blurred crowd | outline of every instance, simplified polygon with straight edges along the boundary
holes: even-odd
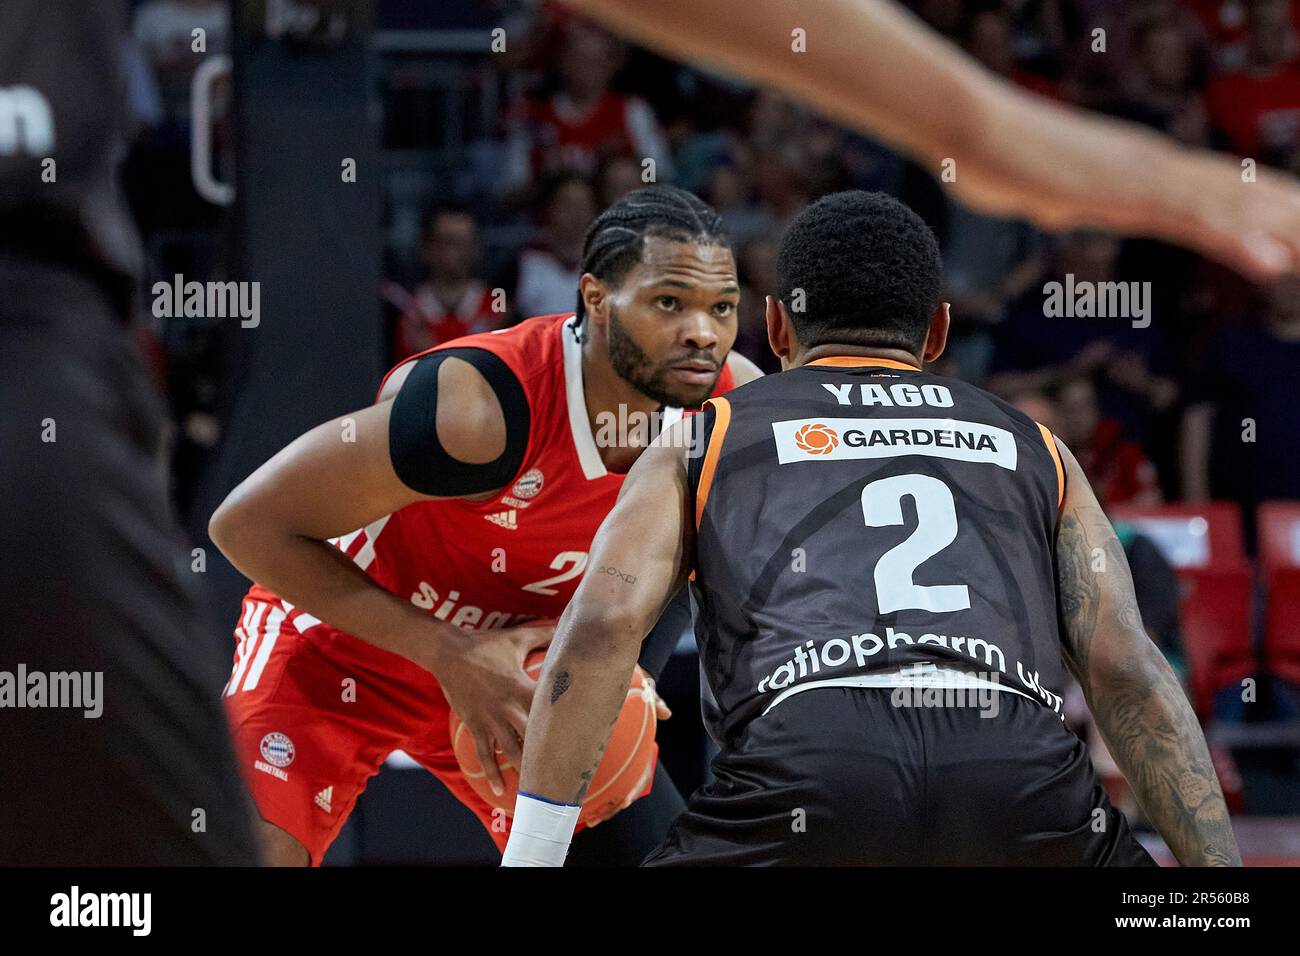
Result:
[[[702,67],[684,67],[631,47],[553,4],[526,10],[527,42],[495,65],[525,79],[487,140],[468,150],[455,193],[427,214],[419,261],[404,271],[405,305],[394,294],[394,356],[470,331],[573,308],[584,229],[599,209],[652,176],[695,191],[720,210],[733,235],[744,291],[738,350],[773,371],[762,323],[763,293],[775,287],[775,253],[783,225],[810,200],[841,188],[879,189],[898,195],[923,214],[941,239],[955,328],[943,371],[983,385],[1034,414],[1072,446],[1106,504],[1152,505],[1163,500],[1230,498],[1247,506],[1271,498],[1300,498],[1300,416],[1289,407],[1289,374],[1300,366],[1300,287],[1295,281],[1259,289],[1217,265],[1161,243],[1090,232],[1045,236],[1026,222],[986,217],[950,199],[938,175],[771,92],[759,91]],[[917,0],[913,11],[995,73],[1034,92],[1152,127],[1188,144],[1217,147],[1268,166],[1300,173],[1300,3],[1289,0]],[[1045,317],[1045,287],[1068,276],[1075,282],[1148,284],[1143,317]],[[502,17],[533,5],[496,4]],[[483,237],[522,237],[515,248]]]
[[[631,46],[548,0],[449,0],[432,15],[452,26],[507,27],[508,49],[464,62],[466,85],[502,90],[499,109],[452,156],[452,173],[415,196],[389,197],[384,308],[393,359],[458,336],[573,307],[584,231],[601,208],[646,181],[671,182],[696,192],[720,210],[732,233],[744,292],[737,350],[774,371],[762,324],[763,294],[774,287],[776,250],[783,225],[807,202],[846,187],[888,191],[918,209],[940,237],[954,322],[952,344],[940,370],[986,386],[1047,424],[1071,446],[1107,505],[1224,498],[1243,503],[1300,496],[1300,417],[1289,402],[1290,376],[1300,365],[1300,285],[1294,280],[1263,289],[1191,253],[1153,241],[1089,232],[1045,236],[1026,222],[988,217],[952,201],[938,174],[775,94],[754,89],[704,65],[683,66]],[[1261,166],[1300,174],[1300,0],[913,0],[912,10],[989,69],[1030,91],[1152,127],[1188,144],[1223,149]],[[147,0],[136,5],[129,61],[136,132],[126,162],[126,186],[158,275],[203,270],[214,253],[210,236],[222,213],[196,197],[188,178],[193,29],[203,26],[208,54],[228,48],[230,28],[225,0]],[[216,362],[202,330],[173,325],[160,331],[183,441],[215,442],[215,421],[204,409]],[[1046,287],[1071,282],[1147,284],[1143,317],[1045,317]],[[418,109],[387,111],[386,141],[416,145],[431,120]],[[415,10],[410,0],[380,2],[380,24]]]
[[[385,278],[378,295],[392,361],[456,337],[574,308],[585,229],[603,207],[646,182],[670,182],[694,191],[720,211],[732,234],[743,293],[737,349],[769,372],[778,370],[763,329],[763,295],[776,287],[776,254],[783,227],[804,205],[826,193],[850,188],[888,191],[918,210],[939,236],[954,324],[950,347],[936,371],[983,385],[1049,427],[1072,449],[1105,506],[1225,499],[1242,504],[1248,548],[1254,548],[1252,514],[1259,501],[1300,498],[1300,414],[1290,396],[1300,366],[1300,278],[1260,288],[1213,262],[1159,242],[1089,231],[1047,236],[1026,222],[986,216],[953,201],[939,174],[772,92],[758,90],[702,63],[686,67],[625,43],[549,0],[377,0],[379,29],[414,26],[435,39],[427,53],[443,86],[428,96],[418,53],[377,69],[384,110],[383,148],[395,160],[385,172]],[[911,0],[912,11],[991,71],[1031,92],[1153,128],[1185,143],[1241,156],[1246,177],[1264,166],[1300,175],[1300,0]],[[127,55],[135,130],[124,156],[124,187],[146,242],[149,281],[219,271],[228,212],[199,198],[192,185],[189,152],[195,27],[202,27],[206,56],[230,50],[228,0],[138,0]],[[155,326],[151,342],[176,421],[175,492],[180,503],[220,436],[221,336],[205,321],[175,318]],[[1185,678],[1177,578],[1159,549],[1119,522],[1149,632]],[[1130,283],[1143,290],[1139,313],[1105,317],[1050,313],[1046,303],[1051,285]],[[232,128],[227,91],[218,83],[213,133],[215,170],[231,181]],[[508,43],[502,52],[439,46],[435,38],[504,26]],[[1240,783],[1223,750],[1215,750],[1231,800],[1240,801]],[[1093,732],[1093,754],[1111,786],[1120,781]],[[1072,722],[1086,732],[1086,707],[1071,699]]]

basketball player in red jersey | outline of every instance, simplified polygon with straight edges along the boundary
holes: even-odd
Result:
[[[232,675],[224,693],[242,769],[263,819],[262,840],[270,863],[318,865],[368,781],[391,751],[402,749],[438,777],[486,826],[500,847],[509,834],[460,774],[448,734],[449,706],[465,720],[494,789],[501,788],[493,755],[498,748],[518,767],[533,685],[521,668],[528,650],[545,645],[585,569],[590,542],[648,437],[625,427],[661,411],[661,427],[711,396],[759,375],[752,363],[728,352],[736,335],[738,287],[734,260],[716,213],[691,193],[654,185],[629,194],[596,218],[586,239],[577,313],[534,318],[508,330],[465,337],[404,361],[388,375],[373,406],[315,428],[286,447],[236,488],[211,518],[212,540],[254,584],[244,602]],[[657,844],[683,803],[660,767],[649,794],[573,845],[635,823],[636,832],[605,838],[620,850],[596,855],[601,863],[636,863]]]

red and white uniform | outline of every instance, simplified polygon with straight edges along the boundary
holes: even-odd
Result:
[[[467,285],[458,302],[446,303],[440,301],[432,283],[423,284],[410,295],[393,283],[385,290],[387,298],[401,311],[395,334],[394,355],[406,357],[465,336],[493,330],[501,324],[505,316],[496,310],[496,291],[473,279]]]
[[[625,475],[606,472],[593,436],[583,395],[581,348],[567,327],[572,314],[534,318],[510,329],[466,337],[439,347],[476,347],[492,352],[506,363],[522,385],[530,410],[530,432],[522,465],[510,486],[488,501],[444,500],[414,503],[334,542],[380,585],[453,625],[472,630],[508,627],[533,619],[559,618],[578,585],[597,528],[615,502]],[[401,750],[435,775],[478,816],[501,848],[508,836],[507,820],[497,819],[461,776],[449,738],[449,706],[435,677],[413,663],[330,626],[255,583],[244,600],[232,674],[224,692],[241,767],[262,816],[302,841],[317,865],[368,781],[392,751]],[[732,388],[731,369],[723,367],[714,395]],[[665,425],[682,412],[666,409]]]

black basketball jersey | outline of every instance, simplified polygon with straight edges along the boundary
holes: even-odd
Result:
[[[792,689],[820,681],[861,682],[935,663],[1018,691],[1060,713],[1062,684],[1053,542],[1065,484],[1051,433],[1017,410],[976,387],[888,360],[837,356],[757,380],[710,402],[698,421],[689,470],[698,528],[694,579],[701,666],[716,705],[709,730],[721,742]]]

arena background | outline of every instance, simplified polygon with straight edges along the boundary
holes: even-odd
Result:
[[[738,350],[771,372],[760,313],[783,224],[812,199],[843,188],[883,190],[904,199],[932,225],[942,242],[955,335],[941,368],[1017,402],[1073,448],[1126,540],[1149,630],[1185,679],[1207,730],[1247,864],[1300,864],[1300,413],[1291,397],[1300,360],[1300,282],[1258,288],[1223,267],[1163,243],[1090,232],[1048,236],[1026,223],[980,216],[950,198],[941,176],[784,98],[698,64],[686,66],[624,43],[559,6],[530,0],[335,0],[317,3],[153,0],[134,4],[129,56],[134,132],[122,164],[122,185],[146,244],[143,339],[172,412],[172,495],[190,538],[205,551],[210,640],[233,651],[231,630],[246,583],[206,540],[206,521],[229,489],[306,428],[370,402],[382,371],[402,356],[457,335],[573,307],[583,230],[602,207],[650,177],[695,191],[721,211],[734,236],[744,291]],[[922,0],[908,6],[993,71],[1045,96],[1138,121],[1189,144],[1209,145],[1300,174],[1300,3],[1226,0]],[[370,786],[327,863],[495,863],[496,854],[475,821],[430,776],[395,756]],[[685,793],[705,778],[709,748],[700,726],[693,640],[685,635],[660,687],[676,715],[660,727],[661,756]],[[154,284],[176,278],[260,282],[257,324],[237,317],[162,317]],[[1066,277],[1150,291],[1144,321],[1050,316],[1049,285]],[[1074,692],[1069,723],[1089,739],[1113,797],[1142,824]],[[564,120],[573,114],[593,117],[576,133]],[[1147,845],[1166,863],[1170,858],[1153,834]]]

